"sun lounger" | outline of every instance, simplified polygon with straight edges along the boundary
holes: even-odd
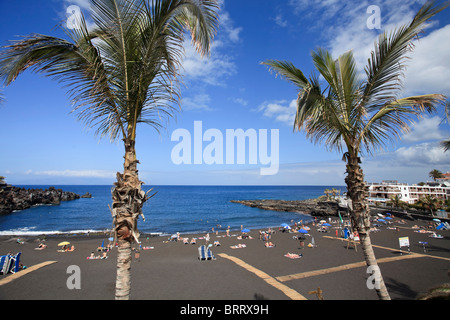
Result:
[[[9,272],[14,273],[18,272],[20,269],[20,260],[21,252],[20,252],[13,256],[11,256],[11,264]]]
[[[206,260],[207,259],[206,256],[206,249],[205,245],[203,245],[198,248],[199,255],[199,259],[202,261]]]
[[[10,255],[5,255],[0,257],[0,272],[3,274],[7,274],[10,268],[10,264],[11,260],[10,259]]]
[[[207,260],[216,260],[216,259],[209,247],[207,249]]]
[[[19,271],[20,269],[20,260],[21,252],[20,252],[15,255],[11,256],[12,255],[2,256],[1,259],[1,263],[0,263],[2,266],[1,271],[4,275],[10,272],[15,273]]]

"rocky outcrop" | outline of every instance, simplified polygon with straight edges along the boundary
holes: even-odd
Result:
[[[91,194],[88,192],[85,193],[85,194],[80,197],[83,198],[92,198],[92,194]]]
[[[0,214],[6,214],[18,210],[24,210],[36,205],[58,205],[62,201],[69,201],[79,199],[79,195],[72,192],[63,191],[60,189],[55,189],[53,186],[46,190],[38,189],[28,189],[10,186],[0,188]]]
[[[247,206],[267,210],[291,212],[296,212],[300,213],[307,214],[314,216],[326,217],[331,216],[337,216],[339,212],[346,212],[347,208],[341,206],[335,201],[320,201],[313,199],[306,200],[289,201],[283,200],[231,200],[232,203],[237,203],[242,204]]]

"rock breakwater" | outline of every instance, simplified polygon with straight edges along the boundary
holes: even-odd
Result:
[[[313,199],[309,199],[307,200],[296,200],[292,201],[284,200],[231,200],[232,203],[237,203],[245,205],[251,207],[267,210],[281,211],[288,212],[297,212],[314,216],[326,217],[331,216],[337,216],[339,212],[346,212],[347,208],[340,206],[338,202],[334,201],[320,201]]]

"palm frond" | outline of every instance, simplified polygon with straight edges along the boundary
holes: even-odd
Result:
[[[268,66],[270,71],[274,71],[278,75],[279,75],[292,83],[301,89],[302,89],[308,85],[308,79],[304,76],[303,72],[295,67],[292,62],[286,61],[272,60],[268,60],[260,64]]]
[[[446,152],[449,150],[450,150],[450,138],[449,140],[445,140],[441,142],[441,146],[445,153]]]
[[[424,113],[433,113],[439,105],[444,104],[446,97],[440,94],[428,94],[430,95],[412,96],[396,100],[381,107],[367,122],[361,132],[360,138],[360,142],[364,144],[367,152],[371,153],[375,150],[384,146],[386,142],[398,140],[402,133],[407,133],[413,120],[422,117]]]
[[[110,136],[113,141],[120,136],[135,139],[137,123],[146,123],[158,129],[163,126],[162,119],[172,116],[180,99],[179,80],[179,71],[183,50],[182,46],[186,28],[190,32],[200,54],[208,54],[217,27],[219,0],[91,0],[91,15],[96,27],[89,31],[83,16],[77,29],[65,30],[70,40],[40,35],[31,35],[6,47],[0,54],[0,78],[8,86],[20,73],[29,68],[34,71],[54,78],[66,84],[74,103],[73,111],[78,113],[78,117],[90,127],[95,127],[97,134]]]
[[[414,47],[413,40],[418,38],[423,31],[426,21],[449,6],[448,2],[440,6],[434,6],[435,1],[430,1],[423,5],[410,24],[398,28],[389,33],[385,32],[380,35],[366,67],[365,70],[367,77],[367,81],[362,88],[363,94],[362,102],[366,105],[369,111],[373,108],[386,104],[397,99],[397,95],[402,87],[401,79],[404,75],[403,73],[406,68],[405,62],[409,59],[408,54]]]

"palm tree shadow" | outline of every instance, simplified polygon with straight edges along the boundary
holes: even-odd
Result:
[[[418,293],[410,288],[407,284],[403,283],[392,278],[387,278],[385,282],[387,288],[391,295],[394,294],[396,295],[398,300],[406,299],[411,300],[409,299],[414,299],[417,297]]]

